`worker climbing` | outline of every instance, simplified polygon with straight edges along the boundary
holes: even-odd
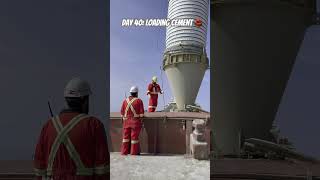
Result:
[[[159,84],[157,84],[157,78],[155,75],[152,79],[152,83],[149,84],[148,87],[147,95],[149,96],[149,101],[148,112],[155,112],[156,109],[158,104],[158,96],[159,92],[161,94],[164,92],[161,89]]]
[[[130,90],[130,96],[123,101],[121,109],[121,114],[123,126],[123,136],[121,149],[121,153],[122,155],[126,155],[130,153],[132,155],[138,155],[140,154],[140,150],[139,135],[142,128],[142,119],[141,119],[144,115],[144,108],[142,100],[138,98],[138,88],[137,86],[133,86]]]
[[[36,179],[46,179],[61,180],[78,179],[85,180],[110,179],[109,166],[110,160],[105,131],[103,124],[96,118],[88,115],[89,109],[89,96],[92,92],[88,83],[78,78],[74,78],[65,86],[64,95],[66,103],[66,108],[62,110],[60,114],[51,118],[43,127],[36,147],[34,161],[34,170]]]

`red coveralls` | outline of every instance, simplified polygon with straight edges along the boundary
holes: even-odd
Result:
[[[150,83],[148,86],[147,96],[148,95],[150,95],[149,102],[148,112],[155,112],[158,102],[158,93],[161,93],[162,95],[160,86],[156,83]]]
[[[110,160],[105,131],[102,123],[97,118],[75,112],[63,112],[58,116],[54,117],[45,124],[41,132],[38,143],[36,146],[34,162],[34,168],[36,179],[45,179],[46,178],[56,180],[89,180],[110,179],[109,166]]]
[[[123,137],[121,149],[121,154],[124,155],[131,153],[131,155],[136,155],[140,154],[139,135],[142,127],[142,123],[141,118],[144,114],[144,108],[142,100],[138,98],[130,96],[125,100],[123,101],[121,109],[121,116],[123,120]]]

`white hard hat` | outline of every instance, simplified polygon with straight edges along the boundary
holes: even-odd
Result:
[[[69,81],[64,90],[64,97],[80,97],[87,96],[91,94],[92,94],[91,89],[89,83],[85,81],[80,79],[81,78],[74,78]]]
[[[152,79],[153,82],[157,82],[157,77],[155,76],[153,76]]]
[[[132,86],[130,89],[130,93],[138,93],[138,87],[136,86]]]

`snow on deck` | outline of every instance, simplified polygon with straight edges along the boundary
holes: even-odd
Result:
[[[111,176],[111,180],[185,180],[206,179],[210,179],[210,161],[201,161],[188,157],[181,155],[169,156],[151,155],[143,154],[139,156],[123,156],[118,153],[111,153],[110,155],[111,161],[110,166]]]

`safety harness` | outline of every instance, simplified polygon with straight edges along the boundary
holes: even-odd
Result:
[[[53,172],[52,170],[55,157],[60,145],[63,143],[65,146],[71,158],[74,162],[76,166],[77,170],[76,171],[76,175],[83,176],[91,176],[94,174],[100,175],[105,174],[109,172],[109,165],[105,165],[92,168],[89,168],[85,167],[85,166],[81,160],[80,156],[76,150],[69,137],[68,138],[68,133],[82,120],[89,117],[91,117],[86,114],[80,114],[75,117],[64,127],[63,126],[60,121],[59,116],[57,116],[52,118],[52,122],[57,132],[57,136],[52,146],[49,156],[48,161],[48,165],[46,170],[34,169],[36,177],[37,176],[48,177],[52,176]]]
[[[135,98],[135,97],[130,100],[128,97],[126,100],[127,104],[123,118],[124,120],[128,119],[127,116],[127,114],[129,109],[130,107],[130,109],[134,115],[135,118],[141,117],[144,115],[142,114],[137,114],[133,106],[132,107],[133,102],[137,100],[139,98]]]
[[[126,100],[127,104],[123,118],[125,120],[129,119],[127,118],[127,114],[129,109],[129,107],[136,118],[139,117],[143,117],[143,114],[137,114],[132,104],[134,104],[132,103],[138,99],[139,98],[135,98],[135,97],[130,100],[128,97]],[[131,144],[136,144],[140,142],[137,140],[131,140]],[[130,142],[130,139],[123,139],[122,141],[123,143],[127,143]]]
[[[147,91],[150,95],[151,94],[155,95],[159,93],[157,90],[157,88],[158,86],[154,84],[152,84],[152,89],[151,93],[149,90]]]

